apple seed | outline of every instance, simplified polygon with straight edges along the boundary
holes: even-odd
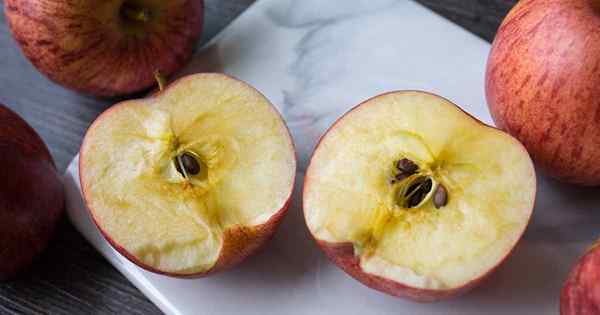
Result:
[[[434,206],[438,209],[445,206],[446,205],[448,200],[448,196],[446,188],[440,183],[437,188],[434,194],[433,200]]]
[[[197,175],[200,171],[200,165],[194,156],[188,152],[184,152],[184,153],[180,155],[176,158],[175,165],[177,171],[186,178],[186,174],[193,175]],[[181,169],[183,165],[183,170]]]
[[[405,193],[404,195],[405,197],[409,197],[413,192],[419,188],[422,183],[421,181],[414,181],[416,182],[409,186],[409,187]]]
[[[418,169],[418,165],[416,164],[412,161],[406,158],[403,158],[396,163],[396,168],[400,171],[404,173],[412,174],[416,172]]]
[[[429,194],[433,186],[433,182],[431,178],[425,177],[419,177],[413,182],[403,194],[400,198],[400,204],[406,207],[411,208],[415,207],[423,202],[424,198]]]

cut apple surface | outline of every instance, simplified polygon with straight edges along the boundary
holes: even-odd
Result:
[[[270,237],[285,211],[293,188],[296,166],[295,156],[291,137],[280,115],[267,99],[249,85],[221,74],[197,74],[180,79],[155,96],[146,99],[123,102],[114,106],[101,115],[88,130],[81,149],[80,164],[80,178],[86,202],[96,223],[109,241],[123,254],[146,269],[175,276],[198,276],[234,265],[250,254]]]
[[[509,254],[525,230],[532,211],[536,187],[535,172],[529,156],[523,146],[508,134],[483,124],[443,98],[425,92],[405,91],[385,94],[371,99],[352,110],[335,123],[322,139],[314,153],[305,179],[303,202],[306,222],[312,234],[330,258],[351,275],[369,286],[396,296],[406,296],[421,301],[430,301],[460,293],[476,284]]]

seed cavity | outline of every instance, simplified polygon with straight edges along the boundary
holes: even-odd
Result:
[[[399,205],[406,208],[412,208],[416,207],[422,203],[426,197],[430,194],[433,184],[432,178],[425,176],[419,176],[409,183],[407,188],[399,190],[398,201]]]
[[[200,173],[201,169],[200,164],[197,159],[196,155],[189,152],[185,152],[176,157],[174,162],[176,170],[183,176],[187,178],[190,175],[196,175]]]
[[[439,183],[434,194],[433,199],[434,206],[438,209],[445,206],[447,204],[448,200],[448,193],[445,187],[440,183]]]
[[[414,208],[426,202],[431,199],[436,209],[439,209],[447,204],[448,200],[448,192],[442,184],[435,181],[428,171],[420,170],[418,164],[407,158],[403,158],[395,162],[396,173],[391,180],[391,184],[399,184],[399,190],[397,190],[396,201],[399,206],[406,208]],[[435,192],[431,192],[435,187]]]

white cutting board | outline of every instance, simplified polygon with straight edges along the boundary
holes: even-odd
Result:
[[[300,192],[307,161],[318,138],[333,121],[353,106],[370,97],[387,91],[401,89],[423,89],[445,96],[485,122],[491,123],[484,96],[484,71],[489,44],[415,3],[405,0],[355,0],[335,1],[313,0],[263,0],[257,2],[207,46],[200,50],[185,72],[221,71],[247,81],[266,95],[283,114],[293,134],[299,157],[299,175],[292,205],[274,239],[263,251],[232,271],[197,280],[179,280],[149,273],[133,265],[110,247],[91,222],[81,198],[76,157],[67,170],[68,212],[72,221],[85,237],[124,275],[167,314],[526,314],[557,314],[560,287],[571,265],[584,247],[595,239],[600,223],[593,213],[594,206],[600,204],[600,195],[594,190],[566,186],[540,177],[537,202],[532,223],[515,253],[502,268],[480,287],[458,299],[432,304],[419,304],[391,297],[367,288],[344,274],[326,259],[309,236],[302,215]]]

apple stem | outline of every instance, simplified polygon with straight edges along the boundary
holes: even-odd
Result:
[[[155,80],[156,80],[160,91],[163,91],[165,87],[166,83],[166,79],[161,73],[158,69],[154,73]]]
[[[132,6],[124,6],[122,9],[122,14],[128,19],[132,21],[141,22],[145,22],[149,21],[150,17],[148,10],[144,9],[137,8]]]

